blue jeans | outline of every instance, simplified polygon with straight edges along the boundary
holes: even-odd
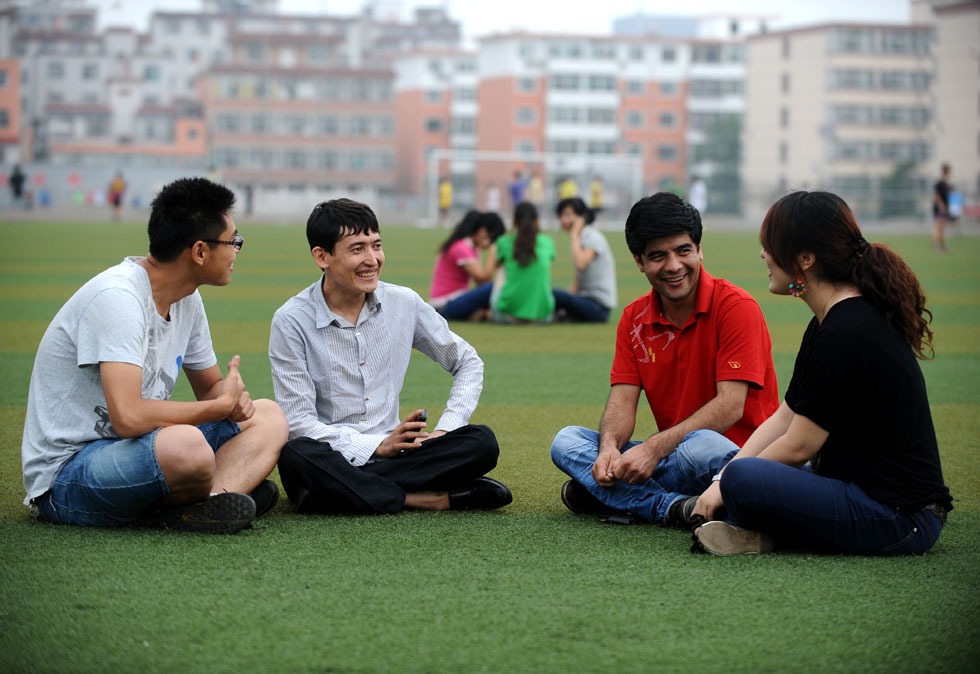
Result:
[[[725,437],[708,431],[695,431],[688,434],[672,454],[660,461],[650,479],[641,484],[628,484],[620,482],[609,488],[601,487],[592,476],[591,469],[598,456],[599,432],[581,427],[570,426],[561,430],[556,436],[551,447],[551,458],[558,468],[582,485],[600,501],[611,508],[632,514],[648,521],[658,522],[666,518],[671,505],[682,498],[701,494],[711,484],[711,477],[721,470],[738,450],[737,446]],[[621,451],[625,451],[637,445],[641,441],[630,441]]]
[[[33,501],[44,520],[55,523],[85,526],[118,526],[131,523],[150,507],[171,492],[156,457],[155,443],[158,430],[137,438],[113,438],[96,440],[86,445],[72,456],[57,474],[50,490]],[[238,424],[228,420],[205,423],[198,427],[214,451],[241,432]]]
[[[562,310],[573,320],[579,322],[588,322],[603,323],[607,321],[611,310],[593,299],[572,293],[565,290],[555,288],[552,292],[555,299],[555,311]]]
[[[875,501],[856,485],[821,476],[773,461],[759,458],[747,458],[732,462],[725,470],[720,486],[729,521],[741,527],[772,534],[778,544],[834,554],[877,555],[923,554],[938,540],[942,528],[939,518],[929,511],[902,512]]]
[[[453,299],[437,310],[446,320],[467,320],[475,313],[482,309],[490,309],[490,299],[493,286],[492,282],[487,282]]]

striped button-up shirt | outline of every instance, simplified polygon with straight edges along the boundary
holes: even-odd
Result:
[[[356,466],[371,461],[376,448],[399,424],[399,399],[413,348],[427,355],[453,376],[453,382],[446,408],[433,430],[450,431],[467,424],[477,405],[483,384],[483,363],[472,346],[449,329],[447,322],[412,289],[382,282],[368,297],[355,325],[330,310],[321,290],[322,278],[286,302],[273,316],[269,350],[275,396],[290,423],[289,438],[306,437],[326,441]]]

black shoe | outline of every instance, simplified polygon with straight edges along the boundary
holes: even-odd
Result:
[[[290,501],[293,505],[297,513],[311,512],[310,504],[311,505],[310,493],[305,487],[294,487],[291,491],[287,492]]]
[[[513,500],[512,493],[506,486],[498,481],[483,476],[474,480],[462,488],[449,493],[450,510],[489,510],[499,508],[510,504]]]
[[[256,505],[250,496],[240,493],[227,492],[213,495],[200,502],[162,509],[157,516],[157,522],[161,527],[173,530],[217,534],[233,534],[249,526],[255,517]]]
[[[581,515],[614,515],[617,511],[601,502],[581,484],[574,480],[567,480],[561,488],[561,498],[563,503],[571,512]]]
[[[267,479],[261,482],[258,486],[249,493],[249,495],[255,503],[256,512],[254,517],[258,518],[272,509],[278,503],[279,497],[279,489],[275,482]]]
[[[688,529],[692,529],[704,523],[704,518],[699,515],[694,515],[693,512],[699,497],[697,495],[676,500],[670,507],[667,516],[663,522],[664,526]]]

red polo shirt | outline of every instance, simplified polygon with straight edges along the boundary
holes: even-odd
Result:
[[[629,304],[624,310],[618,326],[615,355],[611,373],[611,384],[627,384],[639,386],[643,389],[659,429],[671,428],[688,417],[717,395],[716,382],[732,380],[746,381],[750,384],[742,418],[723,434],[740,446],[761,423],[775,412],[779,403],[770,336],[760,306],[746,291],[725,280],[712,278],[701,266],[693,313],[682,328],[677,328],[664,316],[659,296],[653,291]]]

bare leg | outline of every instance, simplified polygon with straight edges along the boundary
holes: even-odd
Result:
[[[934,250],[939,251],[945,251],[946,247],[944,238],[945,220],[939,218],[934,219],[932,234],[932,245]]]
[[[435,511],[448,510],[450,505],[448,492],[415,492],[411,493],[406,493],[404,505],[407,508],[422,510],[433,510]]]
[[[215,454],[215,468],[211,491],[216,492],[226,491],[248,493],[267,477],[275,467],[281,450],[288,437],[288,423],[278,405],[269,399],[254,400],[255,412],[252,418],[241,424],[242,432],[221,446]]]
[[[155,450],[157,459],[171,493],[162,499],[164,505],[178,505],[200,501],[209,495],[215,472],[215,461],[214,452],[198,428],[188,425],[177,425],[161,429],[156,435]]]

